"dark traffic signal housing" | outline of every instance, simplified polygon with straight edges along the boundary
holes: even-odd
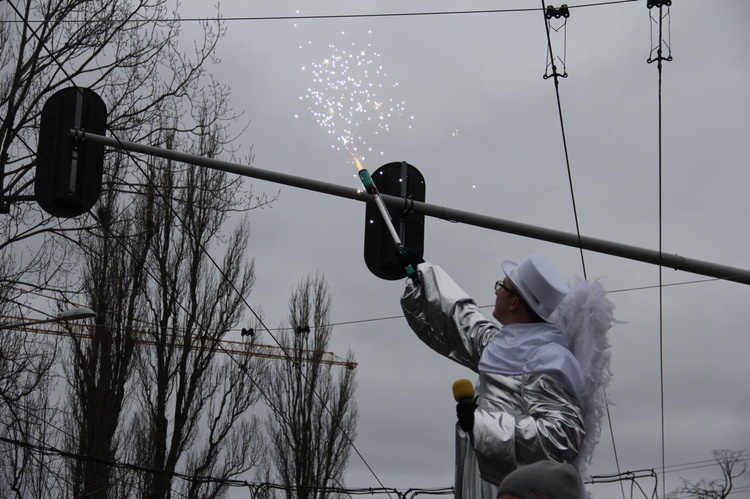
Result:
[[[375,171],[371,177],[380,194],[404,198],[404,208],[386,207],[392,223],[404,247],[412,253],[422,257],[424,250],[424,215],[408,211],[409,201],[425,202],[425,181],[421,173],[413,166],[405,162],[393,162],[382,166]],[[379,278],[387,280],[398,280],[407,276],[404,266],[397,256],[398,251],[384,219],[375,203],[367,203],[365,217],[364,258],[369,270]]]
[[[71,87],[58,91],[49,98],[42,109],[37,154],[37,161],[35,183],[35,195],[37,202],[43,210],[55,217],[68,218],[80,215],[92,208],[99,198],[102,182],[104,145],[89,143],[75,137],[74,131],[83,131],[101,135],[105,135],[107,114],[106,106],[101,98],[93,91],[85,88]]]

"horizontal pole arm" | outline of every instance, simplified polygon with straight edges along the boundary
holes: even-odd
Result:
[[[750,284],[750,270],[732,267],[684,257],[676,254],[669,254],[625,244],[564,232],[448,208],[386,195],[380,194],[387,206],[405,208],[410,211],[433,217],[531,238],[642,262],[745,284]]]
[[[98,143],[115,148],[146,154],[152,156],[205,167],[280,184],[291,186],[355,200],[368,202],[373,201],[373,197],[363,190],[355,189],[301,177],[230,162],[147,145],[124,141],[87,132],[72,130],[76,137],[92,143]]]
[[[389,207],[449,221],[470,225],[609,255],[744,284],[750,284],[750,270],[732,267],[609,241],[540,227],[406,199],[380,193],[382,200]],[[73,134],[80,139],[113,147],[218,170],[267,181],[364,202],[374,202],[374,197],[362,190],[238,164],[161,148],[129,142],[80,131],[72,130]]]

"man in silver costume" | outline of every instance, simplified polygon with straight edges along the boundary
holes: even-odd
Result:
[[[502,266],[505,276],[496,283],[494,317],[502,326],[484,317],[473,300],[439,267],[422,261],[417,267],[417,279],[410,280],[401,300],[405,318],[420,339],[437,352],[478,373],[476,396],[471,402],[463,401],[458,404],[459,423],[456,427],[456,459],[455,498],[495,498],[502,479],[518,467],[545,460],[571,464],[578,456],[586,433],[584,419],[587,379],[576,357],[571,353],[566,336],[558,325],[556,310],[568,293],[568,285],[560,273],[544,258],[533,254],[519,264],[507,261]]]

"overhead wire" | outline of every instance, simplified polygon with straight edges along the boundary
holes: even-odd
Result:
[[[189,227],[170,204],[170,209],[182,225],[186,232],[193,239],[200,250],[234,291],[254,317],[284,353],[287,357],[300,371],[301,377],[309,384],[307,376],[282,344],[276,338],[266,326],[262,319],[239,291],[234,283],[226,275],[202,242],[193,235]],[[380,479],[355,445],[352,438],[344,428],[339,426],[340,431],[354,451],[379,484],[383,486]],[[137,168],[141,169],[142,173],[159,197],[167,199],[166,195],[162,193],[160,189],[141,168],[139,160],[129,151],[125,150],[125,154],[132,159]],[[253,378],[249,377],[252,382],[267,401],[271,409],[285,419],[287,418],[275,405],[270,397]],[[313,388],[312,392],[322,404],[323,409],[333,417],[327,402]],[[227,351],[219,342],[217,347],[223,350],[241,369],[243,373],[247,374],[244,366]],[[64,67],[57,60],[48,48],[43,46],[64,75],[70,79]],[[115,241],[122,246],[125,251],[130,252],[130,250],[119,237],[114,237]],[[144,269],[155,282],[161,283],[147,268]],[[22,15],[10,0],[11,7],[18,16],[22,18]],[[189,311],[185,309],[181,302],[176,301],[177,306],[189,314]],[[89,215],[98,221],[95,214],[89,209]],[[28,26],[32,33],[41,41],[33,28]],[[198,322],[199,327],[205,331],[206,327]],[[110,133],[117,139],[116,134],[110,129]],[[340,425],[339,421],[334,418],[334,423]],[[77,87],[71,79],[72,84]]]
[[[378,13],[344,14],[329,14],[307,15],[298,14],[288,15],[254,16],[179,17],[161,19],[160,22],[185,23],[193,23],[221,21],[226,22],[275,21],[288,21],[311,20],[373,18],[415,17],[450,16],[465,15],[518,13],[537,12],[538,8],[531,7],[527,8],[481,9],[471,9],[440,11],[392,12]],[[568,5],[569,9],[598,7],[635,2],[643,0],[609,0],[598,2],[591,2],[574,5]],[[31,20],[32,23],[43,22],[42,20]],[[71,20],[66,22],[76,23],[81,21]],[[23,22],[18,20],[9,22]],[[138,23],[144,20],[137,20]]]
[[[116,468],[148,473],[163,473],[163,471],[151,468],[115,460],[104,460],[73,452],[65,451],[43,443],[33,444],[17,439],[5,437],[0,437],[0,441],[10,445],[28,449],[42,454],[55,455],[65,458],[88,462],[95,462]],[[288,486],[283,484],[274,484],[266,482],[258,483],[250,483],[245,480],[230,479],[208,476],[198,476],[177,472],[169,472],[173,477],[186,481],[208,483],[222,483],[231,487],[241,487],[265,489],[290,490]],[[636,480],[651,477],[656,478],[657,469],[627,471],[613,475],[596,475],[586,482],[594,484],[629,481],[646,496],[645,491]],[[396,489],[348,488],[341,486],[335,487],[306,487],[305,490],[312,490],[343,493],[350,495],[357,495],[393,492],[399,497],[407,497]],[[693,462],[681,463],[670,466],[666,472],[675,472],[701,468],[720,466],[714,459]],[[452,493],[453,488],[442,488],[438,489],[408,489],[431,495],[443,495]],[[750,491],[750,486],[734,487],[729,495]],[[737,461],[745,463],[750,461],[750,456],[744,454],[744,458]],[[675,497],[689,497],[681,495],[675,494]],[[300,490],[293,486],[291,490]]]
[[[245,480],[220,478],[208,475],[200,476],[192,475],[179,472],[169,472],[149,467],[121,461],[101,459],[90,456],[68,451],[44,444],[34,444],[17,439],[0,436],[0,442],[20,448],[26,449],[39,454],[84,462],[101,464],[112,468],[143,473],[166,473],[173,477],[183,481],[194,483],[217,483],[229,487],[250,489],[253,497],[268,497],[263,492],[271,490],[320,492],[338,494],[344,494],[349,496],[358,495],[395,494],[399,497],[413,497],[419,494],[436,495],[453,495],[453,487],[435,488],[431,489],[413,488],[402,490],[395,488],[347,488],[343,486],[308,486],[281,484],[266,482],[249,482]],[[175,489],[171,489],[171,494],[180,494]],[[186,493],[183,497],[189,497]]]
[[[302,371],[300,366],[282,344],[271,332],[262,319],[239,292],[234,283],[224,273],[205,247],[192,233],[189,228],[176,212],[172,214],[179,220],[188,234],[195,239],[196,243],[222,277],[230,285],[253,315],[255,319],[271,337],[284,354],[286,359],[299,369],[302,378],[308,382],[306,374]],[[248,375],[245,367],[221,341],[214,342],[219,351],[225,354],[235,363],[254,385],[268,405],[269,408],[284,420],[288,421],[287,417],[276,405],[271,397],[253,377]],[[380,484],[380,480],[354,444],[347,432],[342,427],[342,433],[350,443],[352,448]],[[325,410],[330,413],[328,405],[314,389],[312,394],[321,401]],[[161,281],[147,268],[143,268],[156,283]],[[174,303],[185,312],[190,313],[179,300]],[[127,152],[135,164],[139,164],[139,160],[129,152]],[[204,332],[208,329],[203,323],[196,323]],[[166,195],[159,192],[158,186],[152,185],[162,198]],[[118,244],[123,244],[120,237],[114,237]],[[124,245],[123,249],[130,252],[130,248]],[[97,219],[96,214],[90,213],[93,218]]]
[[[496,9],[487,11],[461,11],[447,12],[383,14],[342,15],[320,16],[289,16],[265,18],[254,18],[250,17],[236,18],[221,18],[226,21],[290,19],[312,19],[366,17],[385,17],[427,15],[447,15],[502,12],[515,11],[540,10],[538,9]],[[662,82],[661,61],[659,61],[659,251],[662,252],[662,221],[661,216],[662,168],[662,144],[661,140],[662,126],[661,117],[662,105]],[[555,77],[555,86],[564,147],[570,187],[577,233],[580,238],[579,222],[575,202],[571,172],[559,93],[559,83]],[[662,468],[666,469],[664,458],[665,453],[664,434],[664,390],[663,367],[663,320],[660,316],[660,361],[661,365],[662,433]],[[399,318],[402,316],[393,316],[371,319],[366,319],[334,323],[332,325],[344,325]],[[663,303],[661,294],[663,287],[700,282],[706,282],[705,280],[682,283],[664,284],[660,270],[658,289],[660,289],[660,309]],[[633,2],[637,0],[620,0],[609,2],[601,2],[583,5],[569,6],[571,8]],[[645,289],[650,287],[642,287],[619,290],[614,290],[609,292],[618,292]],[[584,277],[586,272],[585,263],[581,249],[581,255]],[[182,19],[181,22],[206,20],[204,19]],[[547,28],[547,35],[550,52],[551,50],[549,28]],[[661,45],[662,39],[660,30],[659,40]],[[263,325],[270,335],[271,330]],[[542,10],[544,10],[544,0],[542,0]]]
[[[247,482],[243,480],[236,480],[205,476],[201,477],[187,474],[175,471],[171,472],[119,461],[102,459],[91,456],[63,450],[50,445],[42,444],[33,444],[16,439],[4,437],[0,436],[0,441],[9,444],[46,454],[51,454],[81,461],[103,464],[111,467],[116,468],[147,473],[166,473],[172,476],[186,481],[207,483],[212,482],[218,482],[233,486],[246,486]]]
[[[557,66],[555,63],[555,55],[552,46],[549,17],[547,11],[545,0],[541,0],[545,24],[545,29],[548,55],[552,68],[552,73],[549,77],[553,80],[554,84],[557,107],[557,112],[559,120],[565,163],[566,167],[576,233],[579,243],[579,248],[582,270],[584,279],[587,279],[587,274],[581,238],[580,224],[579,220],[572,175],[571,165],[562,108],[559,84],[559,78],[563,75],[557,71]]]
[[[338,328],[384,321],[403,320],[403,315],[387,315],[381,316],[351,320],[337,321],[319,325],[320,327],[331,328]],[[323,363],[347,367],[357,367],[357,362],[349,363],[332,352],[324,352],[324,358],[321,359]],[[70,332],[57,332],[44,327],[25,327],[24,331],[29,334],[39,334],[60,336],[61,335],[68,336]],[[635,292],[656,289],[660,289],[658,285],[624,288],[607,290],[608,294]],[[664,284],[664,288],[713,282],[723,281],[719,278],[712,278]],[[221,340],[221,344],[227,352],[241,353],[236,346],[242,342],[228,340]],[[275,359],[279,359],[283,356],[256,350],[251,355]],[[23,315],[7,315],[0,317],[2,319],[18,321],[23,319]],[[136,321],[144,329],[139,332],[145,332],[145,329],[156,325],[147,321]],[[292,327],[269,328],[270,331],[294,331]],[[477,304],[478,309],[492,309],[495,304]],[[53,300],[60,300],[52,296],[37,293],[37,295]],[[258,345],[262,350],[276,348],[271,346]],[[153,344],[148,340],[137,341],[142,344]],[[228,331],[239,333],[242,329],[232,329]],[[39,309],[35,309],[39,314],[45,314]],[[81,304],[73,303],[73,305],[81,306]]]
[[[720,278],[706,278],[672,283],[638,286],[623,288],[608,289],[607,294],[613,294],[642,291],[681,286],[689,285],[704,284],[714,282],[724,281],[726,279]],[[361,319],[345,320],[332,322],[322,325],[322,327],[332,327],[349,326],[353,325],[392,320],[403,320],[403,315],[386,315]],[[266,329],[272,331],[291,331],[295,328],[289,327],[278,327]],[[40,296],[59,301],[59,298],[48,295],[37,293]],[[144,326],[153,326],[154,324],[147,321],[137,321]],[[493,304],[478,305],[478,308],[489,308],[494,307],[494,303]],[[8,319],[19,319],[22,317],[16,316],[7,316]],[[43,310],[30,308],[41,314],[44,314]],[[240,332],[241,328],[229,330],[236,332]],[[84,305],[79,303],[72,303],[78,306]],[[28,308],[27,304],[22,305]],[[31,330],[28,332],[35,332]]]
[[[648,63],[656,62],[658,75],[657,88],[657,112],[658,116],[657,125],[658,129],[657,138],[658,209],[658,251],[661,255],[663,251],[663,124],[662,116],[663,110],[662,92],[663,86],[663,61],[671,59],[671,50],[667,44],[668,56],[664,56],[664,42],[663,23],[665,16],[663,9],[666,3],[668,16],[670,1],[655,1],[648,3],[651,39],[651,55],[654,51],[653,36],[654,20],[651,13],[654,7],[658,7],[658,42],[656,46],[656,57],[647,59]],[[666,470],[666,420],[665,409],[664,334],[663,264],[658,266],[659,278],[659,364],[660,386],[661,452],[662,468]],[[666,496],[666,481],[663,475],[662,484],[662,494]]]
[[[480,13],[492,13],[516,11],[517,12],[538,10],[536,9],[492,9],[494,10],[474,11],[462,11],[440,12],[414,13],[380,14],[346,15],[318,16],[299,16],[283,17],[285,19],[309,19],[332,18],[368,17],[381,17],[402,16],[425,15],[465,14]],[[273,336],[270,331],[255,313],[250,306],[246,303],[249,309],[260,323],[264,326],[276,343],[281,346],[279,342]],[[616,3],[624,3],[631,0],[624,0],[617,2],[610,2],[594,4],[587,4],[584,6],[589,6]],[[206,253],[209,257],[216,268],[220,270],[217,263]],[[232,18],[232,20],[250,20],[253,18]],[[282,19],[282,17],[275,18],[265,17],[264,20],[277,19]],[[356,447],[353,447],[358,454]],[[567,155],[567,146],[566,148],[566,157]],[[558,96],[558,104],[559,102],[559,94]],[[138,164],[137,160],[135,163]],[[572,190],[572,182],[571,187]],[[579,235],[580,238],[580,230]],[[585,273],[585,265],[584,270]]]
[[[581,234],[570,159],[563,115],[559,85],[559,77],[567,77],[567,72],[560,74],[557,69],[550,30],[550,22],[552,15],[549,16],[545,0],[541,0],[549,59],[552,69],[551,77],[554,83],[555,93],[565,162],[575,226],[579,244],[579,249],[583,278],[587,281],[587,271],[581,239]],[[615,462],[618,473],[620,472],[619,458],[611,415],[610,406],[605,387],[603,387],[604,393],[606,412]],[[565,49],[567,54],[567,41],[565,41]],[[568,15],[564,15],[566,25]],[[621,484],[623,499],[625,494]],[[556,14],[563,16],[563,11]]]

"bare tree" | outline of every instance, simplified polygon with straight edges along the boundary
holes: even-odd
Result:
[[[43,341],[28,332],[7,329],[0,332],[0,409],[12,407],[38,389],[40,385],[45,383],[54,358],[56,346]],[[14,303],[18,302],[18,291],[13,288],[13,273],[14,263],[11,255],[3,253],[0,257],[0,289],[0,315],[5,321],[18,322],[17,318],[11,320],[10,315]]]
[[[153,347],[145,351],[137,366],[139,398],[142,408],[134,422],[134,434],[143,435],[135,452],[138,463],[151,470],[141,485],[140,497],[170,498],[175,472],[182,463],[189,473],[214,473],[216,478],[232,478],[255,465],[258,443],[253,421],[243,417],[260,395],[256,387],[264,382],[263,364],[247,355],[231,358],[221,355],[220,341],[240,320],[245,311],[245,303],[254,283],[254,263],[247,259],[249,230],[246,215],[233,220],[234,229],[224,235],[223,228],[233,211],[247,208],[242,200],[241,182],[221,172],[177,164],[166,160],[150,159],[147,186],[154,208],[152,225],[154,230],[145,270],[150,276],[146,294],[147,340]],[[200,155],[215,156],[219,151],[215,130],[201,127],[206,133],[198,134],[196,143],[184,145]],[[194,483],[183,492],[192,497],[218,497],[224,492],[222,487]],[[168,133],[164,138],[165,145],[174,148],[179,137]],[[216,261],[218,240],[226,249],[220,261]],[[213,107],[205,107],[206,117]]]
[[[83,275],[84,297],[96,313],[95,326],[84,332],[74,326],[70,327],[70,361],[66,373],[72,389],[69,399],[69,419],[70,437],[66,447],[92,459],[73,461],[72,466],[73,497],[112,498],[110,491],[112,467],[107,464],[116,461],[118,448],[122,448],[122,424],[125,417],[124,408],[137,348],[137,329],[145,311],[145,283],[148,277],[143,271],[154,230],[149,226],[153,223],[153,208],[148,197],[137,197],[130,207],[124,208],[118,202],[118,189],[107,188],[96,211],[99,224],[81,239],[85,263]]]
[[[29,396],[23,399],[23,404],[3,407],[2,416],[5,427],[0,438],[0,496],[8,498],[52,498],[64,496],[62,492],[67,486],[67,463],[58,455],[48,452],[44,443],[52,440],[60,432],[61,422],[58,411],[53,407],[48,398],[52,390],[46,388],[50,378],[46,378],[43,384]]]
[[[4,20],[0,25],[0,67],[2,71],[0,79],[0,169],[3,179],[2,192],[5,210],[8,201],[29,196],[33,181],[36,135],[41,107],[51,93],[74,83],[92,88],[104,98],[110,110],[109,127],[122,138],[143,139],[156,132],[149,124],[159,121],[174,100],[189,96],[205,73],[205,63],[212,57],[221,32],[220,27],[204,24],[204,37],[191,58],[178,50],[177,41],[180,31],[177,13],[168,12],[168,0],[24,0],[3,9]]]
[[[726,449],[712,451],[713,458],[719,466],[723,475],[722,479],[716,479],[710,480],[701,478],[697,483],[682,478],[682,485],[670,493],[667,497],[675,499],[682,497],[691,497],[699,499],[725,499],[731,494],[734,486],[735,479],[745,474],[747,470],[746,460],[747,456],[744,451],[734,451]]]
[[[202,24],[202,38],[197,40],[191,53],[181,52],[178,43],[181,28],[178,13],[169,11],[170,0],[22,0],[2,4],[0,28],[0,229],[5,236],[0,242],[0,252],[23,253],[23,267],[15,270],[22,276],[15,284],[29,290],[66,290],[58,281],[69,271],[76,270],[77,261],[72,250],[59,248],[69,234],[93,223],[90,218],[62,221],[48,217],[33,201],[34,169],[36,165],[36,146],[41,109],[49,96],[60,89],[74,85],[89,87],[102,96],[108,107],[108,130],[118,138],[154,143],[164,125],[185,132],[195,125],[179,117],[190,116],[190,101],[202,88],[213,86],[205,71],[224,29],[219,22]],[[118,170],[104,172],[126,185],[132,165],[128,164]],[[31,239],[33,243],[17,244]]]
[[[40,453],[26,443],[44,441],[55,431],[56,414],[49,409],[49,387],[55,382],[51,368],[56,358],[58,342],[42,339],[32,331],[5,329],[0,332],[0,493],[4,497],[53,497],[53,484],[64,466],[62,462]],[[18,301],[17,291],[12,285],[14,277],[11,270],[14,266],[8,253],[0,256],[0,275],[6,280],[0,280],[0,314],[5,321],[18,322],[18,317],[9,317],[14,303]],[[50,480],[35,480],[42,474],[49,476]]]
[[[355,372],[351,367],[342,368],[335,374],[332,364],[323,362],[331,336],[330,314],[331,298],[327,284],[323,276],[317,275],[303,280],[293,292],[289,304],[289,333],[280,337],[280,344],[289,357],[287,361],[277,361],[272,368],[270,396],[273,410],[267,422],[271,443],[271,455],[275,468],[275,479],[286,486],[286,497],[313,498],[330,497],[325,488],[342,486],[342,478],[347,465],[352,443],[356,436],[357,410],[354,395],[356,386]],[[346,360],[353,365],[353,354],[349,352]]]
[[[69,476],[58,470],[55,474],[69,488],[67,496],[110,497],[132,494],[132,490],[111,476],[129,474],[109,465],[118,458],[140,462],[158,471],[140,482],[141,496],[168,497],[172,474],[181,465],[194,474],[217,473],[218,477],[231,476],[253,466],[250,423],[242,414],[257,398],[251,382],[238,389],[237,375],[216,359],[220,339],[238,320],[253,281],[252,263],[244,260],[247,247],[247,220],[238,223],[236,232],[221,240],[230,244],[219,273],[212,269],[205,250],[224,234],[220,231],[229,214],[270,202],[243,191],[241,181],[154,160],[146,164],[125,153],[109,152],[105,162],[105,188],[100,206],[79,220],[53,221],[32,202],[36,138],[42,105],[53,92],[74,84],[91,88],[102,96],[109,110],[108,130],[117,137],[209,155],[232,154],[226,125],[236,117],[228,106],[228,90],[211,79],[206,70],[224,30],[220,22],[205,23],[192,53],[183,53],[178,46],[181,26],[177,12],[169,12],[168,0],[24,0],[4,4],[0,26],[0,228],[7,237],[0,241],[0,260],[14,264],[13,255],[34,248],[1,278],[16,289],[55,291],[72,302],[85,296],[98,314],[93,332],[71,328],[69,408],[71,416],[64,441],[38,441],[60,444],[80,458],[69,463]],[[27,466],[14,469],[7,483],[45,482]],[[221,496],[222,487],[192,483],[192,496]],[[237,364],[244,374],[263,378],[258,366],[247,354]],[[129,388],[136,389],[144,410],[125,413]],[[148,430],[146,443],[126,438],[125,431],[140,427]],[[145,340],[137,320],[151,323]],[[144,341],[150,345],[141,359],[137,344]],[[157,375],[160,382],[151,385],[150,375]],[[85,262],[85,272],[78,273],[78,263]],[[49,403],[40,391],[39,404]],[[138,381],[130,376],[138,365]]]

